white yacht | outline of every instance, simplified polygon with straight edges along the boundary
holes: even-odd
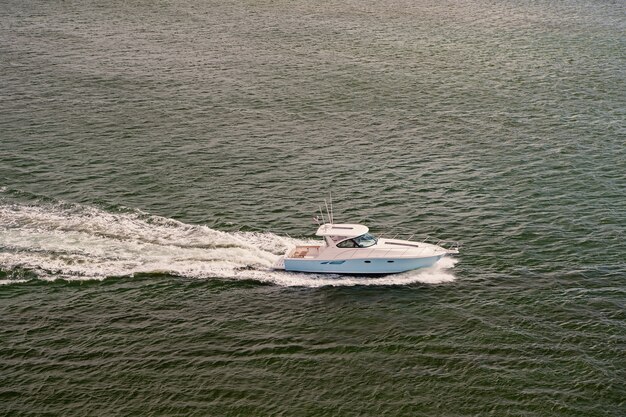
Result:
[[[441,257],[460,253],[458,243],[441,241],[435,244],[405,240],[378,238],[369,233],[368,227],[357,224],[333,224],[332,213],[329,217],[331,222],[320,225],[315,235],[323,237],[324,241],[314,245],[299,245],[291,249],[275,263],[274,268],[297,272],[348,274],[368,274],[377,275],[398,273],[434,265]]]

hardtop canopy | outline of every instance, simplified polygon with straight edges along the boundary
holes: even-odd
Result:
[[[324,224],[319,227],[316,233],[317,236],[338,236],[342,237],[349,238],[360,236],[368,232],[369,228],[363,225],[353,224],[328,224]]]

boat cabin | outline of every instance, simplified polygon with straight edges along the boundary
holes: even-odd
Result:
[[[322,236],[329,247],[348,248],[363,248],[372,246],[376,244],[378,238],[367,232],[370,230],[366,226],[355,224],[324,224],[319,227],[316,233],[317,236]]]

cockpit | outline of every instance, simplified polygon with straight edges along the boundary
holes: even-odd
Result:
[[[378,240],[375,236],[369,233],[364,234],[350,239],[343,240],[335,245],[339,248],[365,248],[370,247],[376,244]]]

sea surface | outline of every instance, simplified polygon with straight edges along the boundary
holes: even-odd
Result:
[[[260,0],[64,1],[0,0],[0,416],[413,416],[626,417],[626,3],[621,0]],[[364,222],[374,234],[429,236],[462,242],[461,253],[428,269],[377,278],[289,273],[271,270],[272,262],[291,245],[315,239],[312,217],[331,191],[336,222]]]

